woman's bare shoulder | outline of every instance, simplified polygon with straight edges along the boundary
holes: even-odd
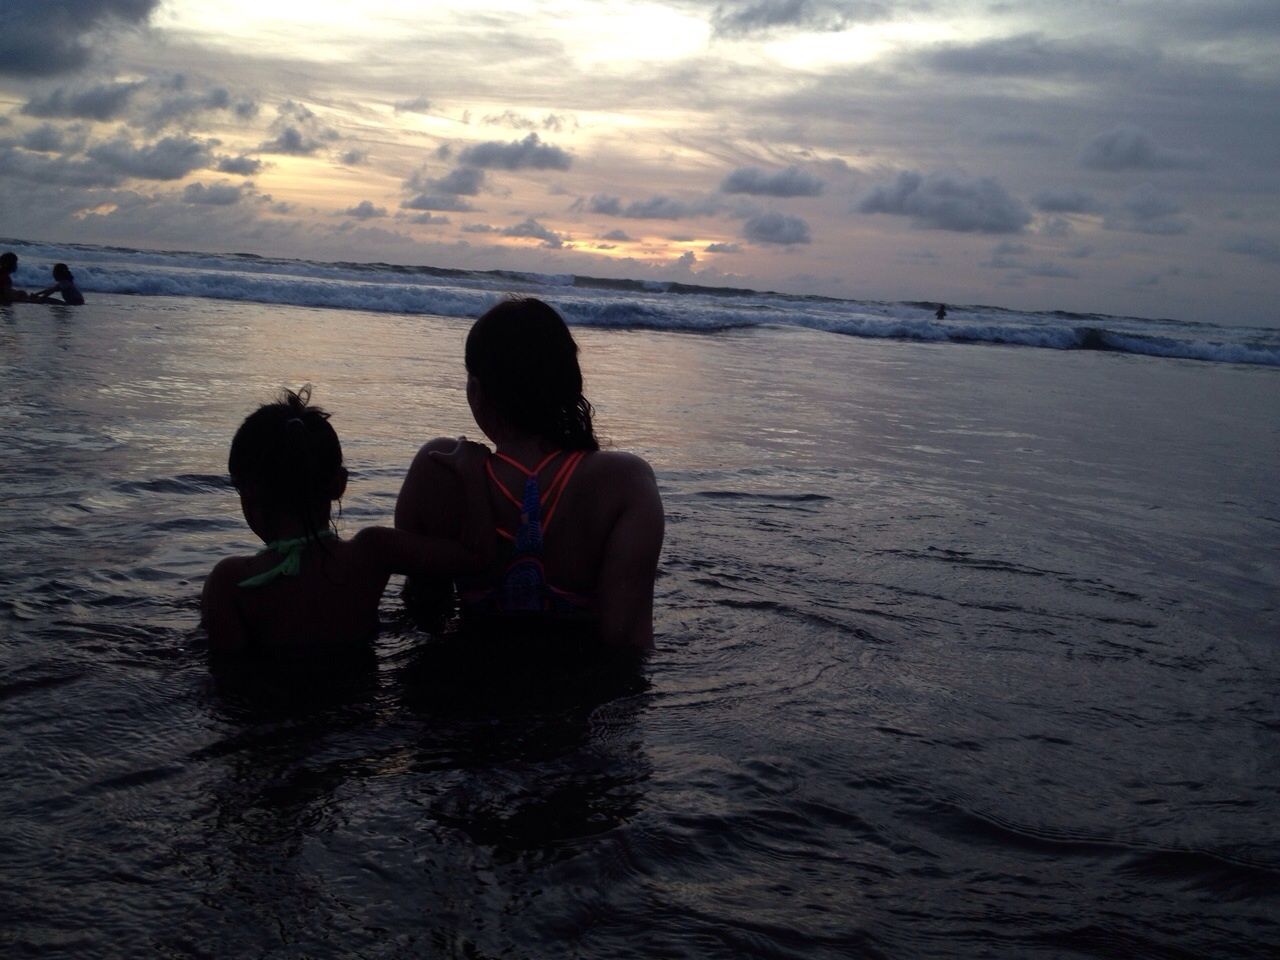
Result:
[[[582,466],[598,476],[619,479],[653,480],[654,476],[653,470],[646,460],[635,454],[621,451],[603,450],[592,453],[584,459]]]
[[[581,479],[609,501],[624,505],[658,501],[657,483],[653,469],[646,460],[635,454],[618,451],[598,451],[585,458],[580,467]]]

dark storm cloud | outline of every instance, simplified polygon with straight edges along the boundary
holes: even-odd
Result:
[[[876,188],[857,205],[860,212],[910,216],[917,225],[959,232],[1018,233],[1031,221],[1031,214],[1019,200],[1010,196],[998,182],[988,177],[972,179],[956,175],[931,174],[926,177],[912,171],[903,171],[893,184]]]
[[[0,145],[0,168],[6,176],[44,185],[80,187],[117,187],[125,179],[120,172],[94,160],[73,159],[20,150],[10,145]]]
[[[1029,275],[1038,277],[1062,279],[1078,279],[1079,273],[1050,261],[1043,261],[1038,264],[1030,267],[1026,271]]]
[[[739,253],[742,249],[740,245],[736,243],[726,242],[717,242],[708,244],[705,248],[705,253]]]
[[[401,203],[402,208],[414,210],[458,212],[467,212],[474,209],[468,202],[453,195],[441,195],[421,194]]]
[[[219,172],[245,176],[253,175],[259,172],[265,164],[260,160],[243,155],[238,157],[224,157],[220,158],[216,167]]]
[[[604,194],[597,194],[588,199],[586,205],[589,212],[632,219],[652,219],[675,220],[690,216],[703,215],[714,211],[715,205],[707,201],[691,203],[663,195],[658,195],[642,200],[633,201],[624,205],[623,201],[615,196]]]
[[[1104,227],[1111,230],[1125,231],[1160,236],[1183,234],[1189,231],[1191,224],[1187,218],[1178,216],[1182,211],[1182,206],[1172,197],[1158,190],[1150,184],[1144,183],[1129,192],[1119,208],[1104,220]]]
[[[1186,4],[1169,9],[1162,4],[1161,15],[1172,18],[1175,23],[1191,28],[1198,34],[1208,33],[1220,36],[1244,35],[1249,36],[1280,33],[1280,20],[1274,0],[1215,0],[1211,3]]]
[[[781,171],[770,173],[755,167],[749,166],[736,169],[724,178],[720,186],[721,192],[779,197],[816,196],[823,192],[825,185],[822,180],[793,166]]]
[[[711,17],[712,33],[724,37],[736,37],[783,30],[805,30],[819,32],[842,30],[851,23],[878,20],[888,15],[888,4],[866,0],[730,0],[716,5]]]
[[[271,123],[270,130],[277,135],[257,148],[262,152],[289,155],[306,156],[316,154],[326,143],[338,139],[337,132],[323,123],[315,113],[302,104],[289,100],[279,106],[277,118]]]
[[[276,137],[259,145],[257,149],[262,152],[275,154],[305,156],[314,154],[323,147],[323,143],[307,135],[295,127],[284,127]]]
[[[760,243],[785,245],[806,244],[811,242],[809,225],[801,218],[774,212],[767,212],[749,218],[744,222],[743,231],[744,238]]]
[[[218,182],[210,184],[193,183],[186,186],[183,191],[183,201],[188,204],[214,206],[229,206],[239,203],[243,197],[253,192],[251,186],[230,184],[225,182]]]
[[[635,219],[679,219],[694,212],[689,205],[677,199],[662,195],[658,195],[644,200],[633,201],[620,211],[620,216]]]
[[[964,44],[942,44],[911,54],[912,63],[926,66],[939,73],[974,76],[1042,78],[1048,76],[1070,76],[1090,79],[1117,74],[1131,74],[1154,63],[1153,55],[1111,45],[1080,41],[1066,42],[1047,39],[1037,32],[1015,36],[990,39]]]
[[[522,140],[505,143],[494,141],[484,142],[467,147],[460,152],[459,160],[464,164],[476,167],[508,170],[529,169],[545,169],[568,170],[573,159],[566,151],[553,145],[542,143],[536,133],[531,133]]]
[[[211,111],[233,111],[232,99],[228,89],[217,87],[202,93],[189,93],[185,92],[161,98],[145,112],[142,122],[145,127],[152,130],[157,130],[166,126],[185,123]]]
[[[1081,155],[1081,164],[1087,168],[1110,172],[1130,170],[1151,170],[1177,168],[1193,168],[1203,166],[1204,160],[1187,152],[1164,148],[1158,145],[1146,131],[1132,125],[1121,125],[1094,138],[1085,148]]]
[[[587,205],[590,212],[608,215],[620,215],[622,208],[622,202],[619,197],[605,194],[595,194],[589,200]]]
[[[453,170],[444,177],[428,181],[428,186],[433,190],[443,194],[473,196],[478,195],[485,179],[484,171],[476,167],[460,167]]]
[[[1280,243],[1259,236],[1241,236],[1230,239],[1223,244],[1222,249],[1228,252],[1253,257],[1266,263],[1280,263]]]
[[[44,118],[75,118],[105,121],[117,118],[125,113],[133,96],[144,85],[139,82],[102,85],[77,91],[68,91],[61,87],[42,97],[34,97],[23,106],[21,112],[26,115]]]
[[[87,65],[92,58],[98,41],[115,27],[144,25],[160,4],[160,0],[6,0],[0,8],[3,24],[0,30],[0,73],[16,76],[48,76],[75,71]]]
[[[208,166],[211,161],[208,145],[201,141],[186,137],[168,137],[151,144],[136,146],[122,137],[96,146],[87,151],[88,157],[125,176],[141,179],[158,180],[180,179],[194,170]]]
[[[502,229],[501,234],[509,237],[538,239],[543,241],[543,245],[550,248],[558,248],[563,245],[564,237],[532,218],[529,218],[522,222]]]
[[[376,207],[370,200],[363,200],[358,204],[342,212],[343,215],[360,220],[365,220],[377,218],[381,218],[387,216],[387,209],[380,207]]]
[[[1057,213],[1083,213],[1098,212],[1102,206],[1094,197],[1081,191],[1073,189],[1048,189],[1040,192],[1032,199],[1036,208],[1044,212]]]
[[[39,127],[29,131],[22,137],[21,144],[27,150],[43,153],[62,153],[67,152],[67,139],[64,131],[49,124],[45,124]]]
[[[416,225],[426,225],[439,226],[451,223],[450,218],[446,216],[433,214],[429,212],[424,212],[410,218],[409,222]]]
[[[619,229],[614,229],[602,235],[600,239],[608,241],[619,242],[630,242],[634,239],[624,231]]]

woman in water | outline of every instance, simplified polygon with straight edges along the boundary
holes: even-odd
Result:
[[[476,443],[456,442],[450,452],[430,457],[432,466],[463,484],[467,524],[458,524],[447,538],[428,538],[385,527],[363,528],[347,541],[339,537],[332,523],[332,506],[345,492],[348,474],[343,465],[341,445],[326,411],[309,404],[309,387],[296,394],[288,390],[278,402],[262,406],[241,424],[230,447],[229,471],[249,527],[266,545],[255,555],[226,558],[217,564],[203,586],[202,611],[212,653],[218,654],[241,652],[304,655],[344,651],[371,640],[378,630],[378,603],[391,573],[443,576],[486,568],[492,554],[491,519],[486,498],[480,490],[487,449]]]
[[[601,451],[592,424],[593,409],[584,397],[577,345],[558,312],[537,299],[515,299],[498,304],[475,322],[466,340],[467,397],[477,425],[495,446],[479,479],[445,470],[436,458],[456,448],[458,441],[445,437],[428,442],[414,460],[396,503],[396,527],[430,537],[457,537],[478,482],[492,510],[498,558],[481,576],[414,584],[411,593],[450,597],[456,585],[465,627],[511,635],[530,629],[576,634],[584,628],[599,644],[651,650],[653,589],[665,523],[653,470],[643,459],[623,452]],[[435,603],[434,615],[452,609],[451,603]]]
[[[65,263],[56,263],[52,269],[52,274],[54,285],[31,295],[31,299],[54,303],[60,302],[69,305],[83,305],[85,301],[84,297],[75,285],[73,274]],[[52,297],[55,293],[61,295],[61,301]]]

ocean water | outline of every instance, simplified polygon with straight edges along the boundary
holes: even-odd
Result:
[[[1280,384],[1274,331],[954,308],[965,335],[942,334],[923,305],[856,305],[726,292],[594,287],[571,278],[424,275],[398,270],[165,255],[21,248],[27,287],[52,258],[70,262],[90,300],[84,308],[16,304],[0,312],[0,951],[6,958],[151,956],[374,957],[1272,957],[1280,939]],[[654,464],[669,518],[655,605],[657,651],[639,673],[560,687],[554,678],[453,676],[389,591],[373,661],[340,689],[230,689],[208,676],[197,622],[200,582],[219,557],[255,548],[224,475],[227,445],[239,419],[282,386],[309,382],[333,414],[353,476],[341,529],[389,522],[402,475],[417,446],[432,435],[475,433],[464,402],[461,355],[468,317],[506,289],[537,290],[573,317],[601,433]],[[877,311],[907,331],[885,336],[815,320]],[[1120,335],[1176,343],[1168,357],[1104,346]],[[971,333],[1001,328],[1055,332],[1043,343]]]

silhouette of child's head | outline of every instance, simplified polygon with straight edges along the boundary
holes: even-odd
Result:
[[[16,254],[10,252],[6,252],[0,255],[0,270],[10,274],[16,270],[18,261]]]
[[[72,272],[65,263],[56,263],[52,269],[52,275],[55,280],[71,282],[74,280]]]
[[[347,473],[343,466],[341,444],[325,410],[310,404],[310,385],[295,392],[287,389],[276,403],[264,405],[245,419],[233,438],[227,465],[233,483],[240,492],[249,518],[250,505],[277,524],[292,523],[306,536],[316,536],[328,522],[330,505],[345,491]]]

